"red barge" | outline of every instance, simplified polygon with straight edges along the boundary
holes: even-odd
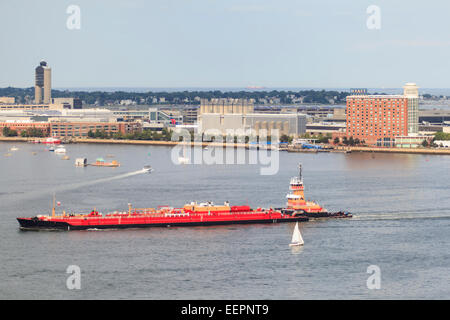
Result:
[[[95,210],[87,214],[67,214],[64,212],[60,215],[56,215],[54,208],[51,216],[47,215],[41,215],[31,218],[17,218],[22,229],[53,229],[72,230],[95,229],[110,229],[156,227],[206,226],[216,225],[239,224],[270,223],[304,221],[308,221],[307,217],[288,214],[283,213],[277,210],[257,208],[255,211],[248,206],[230,206],[227,202],[222,206],[217,206],[211,203],[204,203],[200,204],[192,203],[181,208],[161,207],[157,209],[151,208],[139,209],[129,206],[129,210],[125,212],[115,212],[104,215]]]
[[[21,229],[60,229],[64,230],[109,229],[156,227],[207,226],[237,224],[272,223],[307,221],[311,218],[327,217],[338,218],[344,218],[351,217],[351,214],[344,212],[330,213],[314,202],[305,200],[303,182],[301,175],[301,164],[299,176],[291,179],[290,187],[291,193],[287,195],[288,202],[286,208],[266,209],[262,208],[252,209],[248,205],[240,206],[231,206],[227,201],[222,205],[215,205],[211,202],[201,203],[192,202],[181,208],[175,208],[167,206],[163,206],[156,208],[133,208],[130,203],[127,211],[102,214],[95,209],[85,214],[77,214],[62,212],[62,214],[55,214],[55,199],[53,203],[52,215],[39,215],[29,218],[17,218]]]

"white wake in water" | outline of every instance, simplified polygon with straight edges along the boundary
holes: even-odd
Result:
[[[387,220],[393,220],[414,219],[435,219],[450,218],[450,213],[446,213],[436,214],[437,213],[429,214],[420,213],[414,214],[391,213],[393,214],[387,214],[365,215],[353,215],[352,220],[364,221]]]
[[[24,197],[19,197],[21,198],[16,200],[23,201],[25,197],[27,199],[53,195],[51,194],[65,192],[89,186],[108,182],[116,180],[122,179],[141,174],[147,173],[148,172],[144,169],[139,170],[114,176],[112,177],[102,178],[95,180],[64,185],[59,184],[57,188],[47,189],[29,192],[23,194]]]
[[[65,186],[60,187],[59,186],[57,190],[54,190],[55,192],[68,191],[80,188],[97,184],[108,182],[115,180],[123,179],[129,177],[141,174],[146,173],[146,170],[142,169],[140,170],[111,177],[103,178],[91,181],[76,183]]]

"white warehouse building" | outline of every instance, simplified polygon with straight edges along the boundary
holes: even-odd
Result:
[[[218,114],[202,114],[199,118],[199,131],[203,133],[214,129],[218,130],[225,135],[227,130],[246,130],[253,129],[258,136],[260,131],[265,129],[270,136],[272,129],[278,129],[279,135],[288,135],[298,137],[306,132],[306,115],[294,113],[292,114],[228,114],[224,115]]]
[[[199,132],[204,133],[213,130],[219,130],[223,135],[227,135],[227,130],[246,130],[253,129],[258,136],[261,130],[266,130],[267,134],[271,135],[271,130],[277,129],[280,135],[288,135],[298,137],[306,132],[307,115],[299,113],[286,113],[282,114],[264,113],[254,113],[253,102],[242,99],[214,99],[212,100],[203,100],[198,117]]]

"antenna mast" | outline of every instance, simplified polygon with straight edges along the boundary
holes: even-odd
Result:
[[[53,199],[52,214],[53,219],[55,216],[55,192],[53,195]]]
[[[299,165],[299,179],[302,180],[302,166],[300,162]]]

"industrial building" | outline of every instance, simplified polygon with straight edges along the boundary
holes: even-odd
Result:
[[[82,103],[81,99],[69,97],[70,98],[54,98],[52,99],[53,109],[82,109]]]
[[[185,106],[180,110],[183,118],[183,123],[186,124],[196,124],[197,122],[199,111],[199,106]]]
[[[419,123],[425,123],[441,125],[446,123],[450,123],[450,111],[448,110],[420,110],[419,113]]]
[[[15,104],[15,98],[13,97],[0,97],[0,105],[6,104],[8,105]]]
[[[270,135],[273,129],[277,129],[280,135],[284,135],[298,136],[306,132],[306,115],[297,113],[274,114],[254,113],[253,100],[237,99],[220,99],[204,100],[204,98],[201,102],[199,118],[199,131],[202,133],[213,130],[219,130],[223,135],[227,134],[227,130],[248,130],[252,129],[258,136],[263,129]]]
[[[162,110],[155,107],[143,110],[116,110],[112,111],[112,115],[121,121],[138,120],[146,121],[159,124],[166,125],[180,124],[183,123],[183,117],[180,112],[171,110]]]
[[[50,105],[48,104],[0,104],[0,111],[5,110],[16,110],[35,111],[50,110]]]
[[[310,123],[306,125],[306,132],[312,135],[325,135],[337,133],[342,132],[340,133],[345,133],[346,128],[346,124],[344,123],[336,122],[338,123],[323,122],[325,123]]]

